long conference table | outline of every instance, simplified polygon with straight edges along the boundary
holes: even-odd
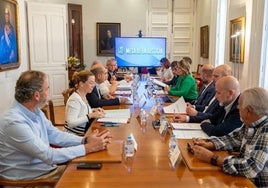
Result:
[[[153,187],[162,188],[160,187],[169,188],[177,187],[190,188],[202,187],[207,188],[223,188],[227,187],[238,188],[250,188],[255,186],[251,181],[244,177],[225,174],[221,169],[205,170],[190,170],[181,158],[177,163],[176,169],[170,166],[168,146],[168,141],[170,136],[169,132],[164,139],[161,139],[158,129],[154,129],[152,125],[152,120],[156,117],[149,116],[146,129],[141,129],[139,117],[137,118],[140,108],[134,108],[134,105],[120,105],[114,106],[105,107],[105,109],[121,109],[130,108],[131,112],[131,117],[128,124],[121,124],[117,127],[106,127],[104,129],[109,129],[113,136],[111,143],[111,146],[116,143],[126,140],[128,135],[132,133],[135,138],[138,145],[131,167],[131,171],[128,171],[128,165],[123,156],[122,161],[110,162],[112,161],[102,162],[103,167],[99,170],[81,169],[76,169],[78,160],[76,159],[68,163],[66,170],[59,181],[56,185],[56,188],[114,188],[130,188],[135,187],[144,188]],[[102,129],[104,128],[100,123],[95,122],[91,127]],[[82,157],[83,161],[87,161],[87,156],[91,161],[92,159],[90,155],[98,155],[99,152]],[[151,104],[147,102],[144,107],[149,113],[151,106]],[[102,151],[101,154],[109,151]]]

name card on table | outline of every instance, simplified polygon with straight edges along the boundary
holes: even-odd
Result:
[[[181,153],[177,145],[172,152],[171,152],[169,157],[172,167],[175,167],[176,163],[181,155]]]

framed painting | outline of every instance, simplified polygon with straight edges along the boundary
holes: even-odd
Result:
[[[96,30],[97,36],[97,55],[100,56],[114,56],[115,37],[117,37],[121,36],[121,24],[119,23],[97,23],[96,27],[97,31]]]
[[[245,17],[240,17],[230,21],[230,61],[238,63],[243,63],[244,61],[244,45],[245,37],[244,33],[245,27]]]
[[[19,51],[18,28],[19,30],[18,21],[18,5],[16,1],[14,0],[0,0],[0,38],[0,71],[4,71],[6,70],[18,68],[20,64],[19,57]]]
[[[200,56],[204,58],[208,58],[209,56],[209,29],[208,25],[201,27],[200,30]]]

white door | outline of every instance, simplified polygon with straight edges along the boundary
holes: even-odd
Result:
[[[27,4],[28,22],[29,44],[30,66],[30,70],[37,70],[45,72],[48,76],[49,80],[50,92],[50,97],[53,101],[55,105],[59,105],[63,104],[63,100],[62,91],[68,88],[68,71],[66,63],[67,59],[67,35],[66,30],[67,26],[66,17],[66,5],[37,3],[29,2]]]
[[[192,33],[194,21],[193,18],[193,0],[149,0],[149,6],[148,19],[147,17],[148,23],[148,36],[161,36],[167,38],[167,56],[171,61],[178,60],[183,57],[186,56],[193,58],[193,35]]]

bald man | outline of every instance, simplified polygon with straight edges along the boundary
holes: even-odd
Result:
[[[219,110],[208,119],[203,121],[200,126],[201,126],[202,130],[210,136],[222,136],[226,135],[231,132],[235,129],[241,127],[242,123],[240,119],[239,111],[238,111],[237,107],[238,101],[240,94],[239,82],[238,81],[235,77],[231,76],[226,76],[217,80],[215,87],[216,93],[215,97],[219,102],[220,106],[223,106]]]
[[[210,118],[212,115],[218,111],[220,107],[219,104],[218,100],[217,100],[214,95],[209,102],[208,105],[203,108],[197,105],[188,105],[186,109],[187,115],[178,115],[178,118],[177,116],[176,121],[182,122],[199,123],[206,119]],[[212,75],[213,75],[214,85],[221,77],[228,76],[232,74],[232,71],[229,65],[220,65],[215,68]]]

